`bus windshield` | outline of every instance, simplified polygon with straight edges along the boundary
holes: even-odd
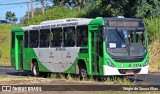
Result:
[[[120,56],[124,57],[133,56],[143,56],[146,52],[145,39],[146,41],[145,37],[145,33],[144,30],[135,30],[119,29],[108,29],[106,32],[106,43],[107,51],[110,55],[115,56]]]

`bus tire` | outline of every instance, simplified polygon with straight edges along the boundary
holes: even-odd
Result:
[[[79,67],[79,76],[81,80],[88,77],[88,76],[87,72],[86,67]]]
[[[32,72],[33,76],[38,77],[39,77],[39,70],[37,62],[34,62],[32,66]]]

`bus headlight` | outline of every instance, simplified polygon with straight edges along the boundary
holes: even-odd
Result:
[[[109,66],[114,67],[114,66],[111,61],[107,59],[107,62]]]
[[[143,66],[144,66],[144,67],[148,65],[149,64],[149,60],[148,58]]]

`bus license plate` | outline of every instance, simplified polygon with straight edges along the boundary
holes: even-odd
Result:
[[[134,75],[134,72],[126,72],[126,75]]]

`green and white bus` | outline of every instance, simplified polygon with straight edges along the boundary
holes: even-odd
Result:
[[[32,25],[24,27],[20,27],[12,28],[11,33],[11,66],[17,70],[32,71],[35,76],[39,76],[42,73],[61,73],[78,74],[82,77],[85,77],[87,75],[106,76],[111,75],[125,75],[144,74],[148,74],[148,61],[149,57],[147,35],[146,29],[142,19],[130,18],[104,18],[98,17],[94,19],[80,18],[72,18],[55,20],[45,21],[42,22],[38,25]]]

